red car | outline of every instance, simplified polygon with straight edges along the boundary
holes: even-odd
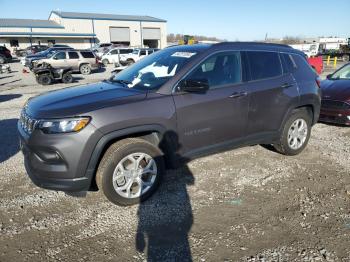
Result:
[[[321,82],[322,97],[320,117],[320,121],[324,122],[328,122],[347,125],[350,125],[350,62],[336,71],[332,74],[327,76],[327,80]]]
[[[315,57],[311,57],[307,59],[309,64],[310,64],[310,66],[318,73],[316,74],[321,74],[323,70],[323,61],[322,56],[319,56]]]

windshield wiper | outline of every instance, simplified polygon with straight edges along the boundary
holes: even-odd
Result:
[[[125,80],[120,79],[116,79],[110,78],[109,81],[112,82],[119,83],[123,85],[128,88],[130,87],[127,85],[132,84],[132,82]]]

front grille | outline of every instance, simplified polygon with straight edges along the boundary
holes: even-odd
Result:
[[[335,109],[346,110],[350,109],[350,104],[346,102],[339,101],[333,100],[322,100],[321,107],[321,108],[326,109]]]
[[[38,121],[32,118],[26,113],[26,112],[24,108],[21,113],[19,122],[21,126],[26,133],[31,134],[32,132],[35,128],[38,122]]]

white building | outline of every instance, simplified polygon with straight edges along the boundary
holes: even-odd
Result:
[[[162,48],[166,47],[166,20],[164,20],[148,16],[117,15],[109,14],[83,13],[69,12],[52,11],[49,16],[48,20],[16,19],[12,19],[0,18],[0,45],[5,45],[10,49],[17,48],[25,48],[33,44],[66,44],[72,47],[82,49],[89,48],[96,43],[120,43],[128,45],[141,47],[146,46],[156,48]]]

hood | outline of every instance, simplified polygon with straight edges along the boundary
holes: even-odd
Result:
[[[102,82],[94,84],[67,88],[42,94],[29,100],[26,106],[26,112],[35,119],[69,117],[82,115],[101,108],[118,105],[141,100],[146,98],[147,92],[127,88],[115,83]]]
[[[46,58],[47,54],[40,54],[36,53],[38,54],[27,55],[26,58],[29,59],[42,58]]]
[[[342,101],[350,101],[350,80],[325,80],[321,82],[322,98],[325,99],[335,100]]]

